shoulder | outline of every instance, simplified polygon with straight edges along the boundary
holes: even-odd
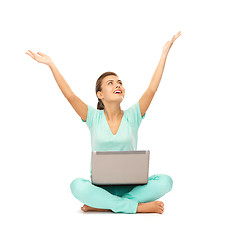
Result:
[[[93,123],[97,123],[98,120],[102,113],[102,110],[97,109],[94,107],[90,105],[86,105],[88,106],[87,116],[87,120],[85,122],[82,118],[81,120],[86,123],[89,129],[91,130],[91,129],[93,125]]]
[[[128,108],[125,110],[125,114],[128,120],[129,121],[135,124],[137,128],[138,128],[142,120],[145,118],[146,114],[146,112],[142,117],[139,104],[139,101],[136,102]]]
[[[100,114],[102,110],[99,110],[88,104],[87,105],[88,109],[87,114],[87,121],[85,121],[82,119],[80,119],[84,122],[86,122],[93,119],[95,117]]]

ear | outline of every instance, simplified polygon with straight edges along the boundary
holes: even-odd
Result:
[[[101,91],[98,91],[97,93],[97,97],[102,100],[103,95]]]

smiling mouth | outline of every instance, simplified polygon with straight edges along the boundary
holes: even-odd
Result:
[[[122,92],[123,91],[117,90],[113,93],[116,94],[122,94]]]

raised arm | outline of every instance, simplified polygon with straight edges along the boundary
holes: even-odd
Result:
[[[63,77],[61,73],[59,71],[56,66],[53,62],[52,60],[51,63],[48,65],[51,70],[56,81],[60,89],[65,97],[66,98],[68,99],[72,97],[74,94],[70,87]]]
[[[153,75],[150,83],[147,90],[145,92],[140,99],[139,102],[141,114],[143,116],[146,112],[157,90],[161,80],[164,69],[167,56],[172,45],[177,38],[181,35],[181,31],[180,30],[177,34],[172,37],[171,41],[168,41],[163,48],[163,49],[159,63]]]
[[[49,56],[44,54],[40,52],[38,52],[38,55],[29,50],[28,49],[29,53],[26,52],[27,56],[28,55],[38,62],[41,63],[45,64],[49,66],[58,85],[60,89],[65,97],[69,102],[80,117],[81,117],[85,122],[87,118],[87,113],[88,109],[87,105],[78,97],[74,94],[70,87],[61,74],[52,60]]]

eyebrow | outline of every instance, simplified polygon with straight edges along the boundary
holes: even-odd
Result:
[[[106,81],[106,83],[109,81],[115,81],[113,80],[110,80]],[[123,81],[120,80],[116,80],[121,82]]]

